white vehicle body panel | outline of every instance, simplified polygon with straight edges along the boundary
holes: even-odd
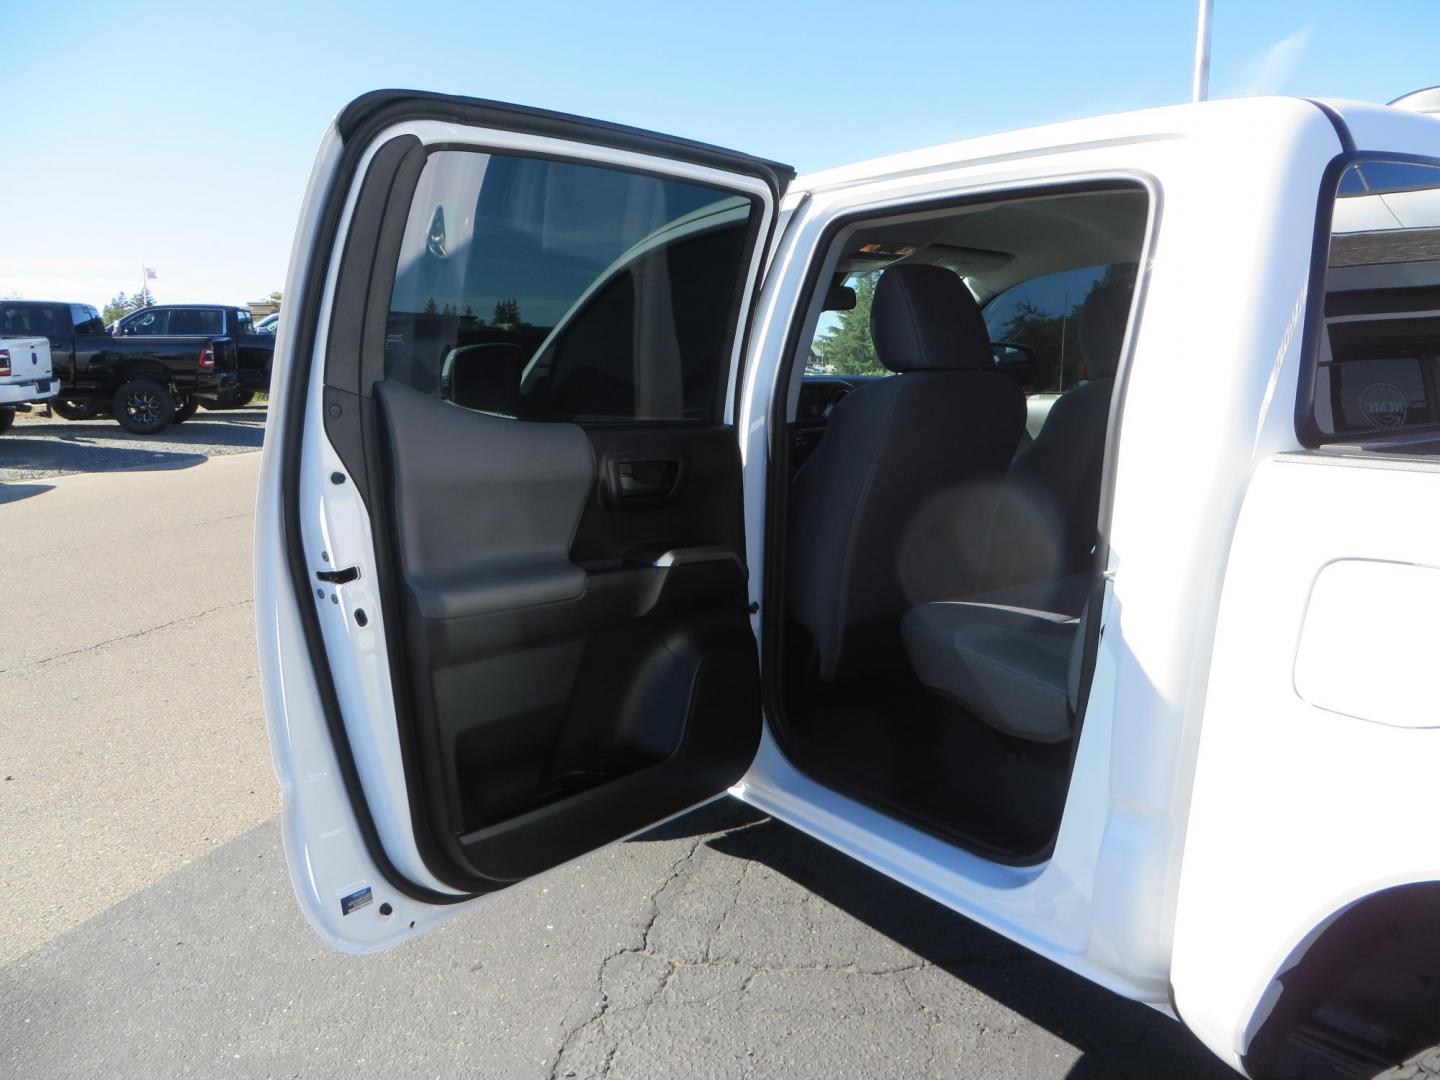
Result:
[[[1434,840],[1434,778],[1440,768],[1440,713],[1430,686],[1440,635],[1434,606],[1417,619],[1417,606],[1436,597],[1440,571],[1440,464],[1389,463],[1293,454],[1260,463],[1246,496],[1224,585],[1187,841],[1174,959],[1177,1002],[1182,1017],[1211,1048],[1234,1061],[1268,1011],[1267,990],[1295,947],[1351,902],[1390,885],[1440,878],[1440,856]],[[1376,668],[1369,647],[1354,648],[1361,627],[1385,626],[1384,639],[1413,634],[1406,647]],[[1420,696],[1402,702],[1372,693],[1375,683]],[[1409,672],[1402,667],[1416,653],[1429,654],[1430,664]],[[1356,701],[1354,685],[1371,687],[1368,701]],[[1331,666],[1321,682],[1313,667],[1321,658]],[[1344,703],[1351,715],[1326,706]]]
[[[1209,646],[1234,516],[1255,461],[1296,446],[1292,415],[1301,337],[1296,333],[1309,273],[1316,205],[1285,196],[1296,188],[1309,191],[1340,146],[1333,129],[1317,108],[1304,102],[1275,99],[1211,104],[1059,125],[889,158],[873,167],[895,174],[868,180],[865,165],[797,178],[791,193],[810,191],[782,241],[765,293],[744,395],[748,545],[763,544],[768,402],[784,357],[783,331],[824,227],[837,216],[948,195],[1126,176],[1147,180],[1161,218],[1147,261],[1148,279],[1127,354],[1111,532],[1110,586],[1096,671],[1070,795],[1053,857],[1041,867],[1009,869],[938,842],[801,777],[768,742],[743,786],[743,796],[915,888],[1125,995],[1168,1009],[1171,944],[1191,766],[1203,705]],[[1209,306],[1204,320],[1195,318],[1196,297],[1213,296],[1217,266],[1225,266],[1225,294],[1239,303]]]
[[[1092,119],[930,148],[799,177],[776,210],[783,227],[750,269],[752,287],[769,260],[752,321],[742,383],[726,407],[740,433],[752,599],[764,597],[774,402],[805,332],[808,272],[826,253],[833,226],[853,215],[881,216],[946,199],[982,199],[1094,182],[1139,184],[1150,194],[1151,223],[1112,413],[1108,581],[1099,648],[1066,808],[1052,855],[1038,866],[1003,866],[903,824],[812,780],[786,758],[769,717],[758,757],[733,794],[1106,987],[1182,1017],[1216,1053],[1238,1067],[1270,981],[1294,947],[1344,904],[1390,883],[1440,878],[1423,780],[1440,768],[1440,719],[1432,725],[1421,671],[1406,671],[1381,698],[1367,698],[1356,667],[1337,664],[1337,635],[1378,582],[1390,616],[1422,634],[1440,585],[1435,468],[1376,468],[1299,456],[1294,416],[1321,175],[1343,149],[1333,121],[1312,102],[1276,98],[1219,102]],[[283,788],[286,853],[304,912],[327,943],[354,953],[384,948],[471,907],[413,900],[388,887],[367,853],[335,761],[286,568],[276,432],[290,406],[276,395],[261,473],[256,545],[257,627],[275,767]],[[309,391],[301,497],[304,546],[313,567],[359,566],[359,580],[319,591],[320,620],[347,733],[387,858],[413,883],[444,891],[425,869],[411,830],[375,577],[371,523],[353,485],[325,481],[342,466],[321,425],[321,364],[314,363]],[[710,169],[530,136],[418,121],[385,133],[578,157],[741,189],[744,182]],[[1435,145],[1436,121],[1369,106],[1345,106],[1360,149],[1411,151]],[[341,160],[340,136],[332,129],[318,156],[285,287],[292,308],[303,290],[321,202]],[[1429,223],[1435,208],[1386,196],[1385,205],[1352,199],[1356,222],[1408,216]],[[286,385],[296,320],[285,321],[276,347],[275,386]],[[314,354],[322,357],[338,255],[331,261]],[[1344,508],[1379,501],[1397,506],[1383,527]],[[374,906],[344,917],[337,899],[373,887]],[[365,628],[349,616],[359,606],[374,614]],[[1334,799],[1338,777],[1354,799]]]
[[[52,378],[51,350],[48,339],[41,337],[0,337],[0,350],[8,350],[10,374],[0,377],[0,405],[43,401],[55,396],[59,389],[59,381]],[[43,382],[45,389],[39,387]]]

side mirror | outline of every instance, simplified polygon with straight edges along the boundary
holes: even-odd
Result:
[[[457,347],[449,351],[443,365],[441,375],[441,397],[466,408],[513,417],[518,415],[520,382],[526,360],[526,353],[520,346],[510,343],[489,343]]]
[[[1039,364],[1034,350],[1028,346],[1010,342],[993,342],[994,360],[996,369],[1010,376],[1023,388],[1029,386],[1037,378],[1039,371]]]

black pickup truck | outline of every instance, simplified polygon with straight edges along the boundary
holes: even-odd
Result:
[[[250,311],[244,307],[208,304],[184,304],[180,305],[155,305],[140,309],[120,319],[115,325],[115,335],[125,337],[144,337],[162,335],[173,337],[225,337],[235,343],[238,367],[238,385],[234,392],[223,397],[217,403],[201,402],[208,408],[232,408],[248,404],[256,392],[268,392],[276,334],[256,330]]]
[[[43,336],[50,342],[54,376],[61,380],[59,393],[50,403],[53,411],[68,419],[90,419],[109,409],[120,424],[134,433],[151,434],[191,417],[201,401],[217,403],[233,395],[238,385],[238,358],[235,343],[226,336],[159,335],[124,337],[107,332],[96,309],[85,304],[8,300],[0,301],[0,335]]]

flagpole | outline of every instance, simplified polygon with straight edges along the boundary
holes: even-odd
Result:
[[[1192,101],[1199,102],[1207,100],[1208,92],[1210,61],[1211,20],[1213,0],[1199,0],[1198,7],[1196,38],[1192,84]]]

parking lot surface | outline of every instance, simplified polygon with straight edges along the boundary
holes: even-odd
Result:
[[[506,891],[423,938],[379,956],[355,959],[327,950],[302,921],[286,879],[256,674],[249,559],[257,454],[239,454],[180,469],[140,470],[1,485],[31,490],[0,505],[0,529],[21,557],[0,571],[9,602],[0,649],[0,877],[8,907],[0,931],[0,1077],[224,1076],[1040,1078],[1231,1076],[1175,1022],[1104,992],[791,830],[725,798],[650,834]]]
[[[75,473],[144,468],[176,468],[192,466],[213,457],[255,451],[261,446],[267,409],[263,403],[254,403],[242,409],[210,411],[201,408],[192,419],[152,436],[138,435],[126,431],[110,416],[84,421],[69,421],[59,417],[46,418],[37,411],[17,414],[13,428],[0,437],[0,483],[39,480]],[[0,501],[6,497],[0,488]]]

